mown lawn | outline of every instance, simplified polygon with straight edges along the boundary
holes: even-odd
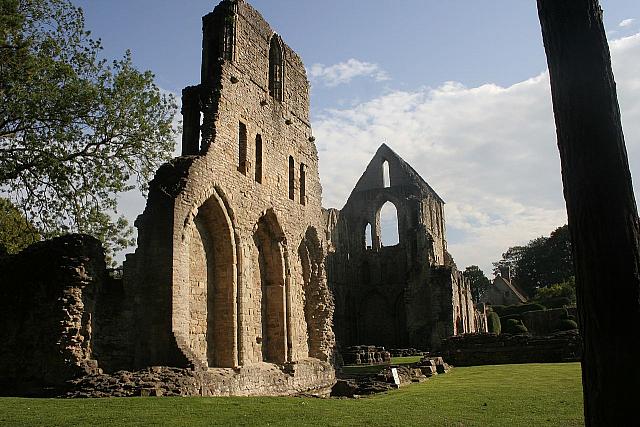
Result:
[[[513,365],[455,368],[449,374],[437,376],[426,382],[405,387],[388,393],[359,399],[267,398],[141,398],[73,400],[0,398],[0,426],[82,426],[86,425],[187,426],[233,425],[290,426],[526,426],[583,426],[580,364],[568,364],[543,364]]]

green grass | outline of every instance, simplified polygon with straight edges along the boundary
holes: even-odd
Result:
[[[545,364],[511,365],[456,368],[448,374],[437,376],[426,382],[409,386],[387,393],[359,399],[267,398],[146,398],[69,400],[0,398],[0,426],[82,426],[86,425],[193,426],[227,425],[334,426],[576,426],[583,425],[580,365],[576,364]]]
[[[407,356],[403,357],[392,357],[391,360],[391,364],[401,365],[404,364],[410,364],[418,362],[422,359],[422,356]]]

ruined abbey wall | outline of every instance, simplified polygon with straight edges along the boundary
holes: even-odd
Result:
[[[308,358],[329,361],[334,343],[331,322],[333,305],[324,270],[324,241],[317,231],[322,229],[321,198],[317,153],[309,121],[309,92],[305,69],[300,59],[273,31],[252,7],[243,2],[224,1],[203,19],[203,61],[201,83],[183,92],[184,133],[182,157],[162,167],[151,184],[147,207],[136,223],[139,230],[139,248],[125,263],[125,286],[135,295],[138,332],[136,358],[138,364],[189,364],[205,368],[228,368],[263,363],[285,364]]]
[[[442,338],[477,330],[475,309],[471,297],[469,283],[456,268],[446,248],[444,213],[444,202],[435,192],[411,167],[387,146],[383,144],[373,157],[342,210],[325,210],[326,233],[331,246],[327,261],[329,282],[336,301],[334,322],[337,339],[341,347],[356,345],[377,345],[389,348],[403,348],[438,349]],[[381,209],[386,202],[391,202],[397,210],[399,244],[385,247],[381,242]],[[388,166],[388,183],[384,178],[385,162]],[[365,236],[370,229],[371,237]]]

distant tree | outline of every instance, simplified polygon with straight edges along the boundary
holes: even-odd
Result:
[[[12,204],[8,199],[0,198],[0,254],[4,252],[11,254],[17,253],[31,244],[40,240],[40,235],[36,228],[28,221],[21,211]]]
[[[574,275],[572,258],[570,237],[567,224],[553,231],[549,237],[540,237],[532,240],[526,245],[509,248],[500,261],[494,264],[496,274],[501,268],[510,267],[512,281],[525,291],[529,295],[534,295],[537,289],[549,286],[553,284],[564,282]]]
[[[462,274],[466,277],[470,280],[472,297],[474,302],[478,304],[480,295],[491,285],[490,281],[479,267],[475,265],[467,266]]]
[[[572,303],[576,303],[576,290],[575,279],[573,276],[563,282],[544,287],[538,288],[533,299],[545,306],[547,301],[559,298],[565,298]]]
[[[129,51],[121,59],[110,62],[100,57],[102,48],[99,40],[93,40],[85,29],[82,10],[73,6],[68,0],[0,0],[0,189],[46,237],[72,232],[90,233],[103,240],[108,249],[123,248],[131,243],[131,228],[125,219],[116,215],[117,194],[137,187],[142,190],[159,164],[169,158],[173,149],[176,130],[172,123],[177,108],[173,97],[163,95],[154,83],[152,72],[140,72],[135,69]]]
[[[526,247],[520,246],[509,247],[506,252],[502,254],[502,258],[498,261],[493,263],[494,270],[493,271],[495,275],[501,274],[502,272],[506,270],[510,271],[513,277],[516,273],[518,264],[522,258],[522,254]]]

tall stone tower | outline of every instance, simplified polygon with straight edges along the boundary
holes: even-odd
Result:
[[[161,167],[151,183],[146,209],[136,222],[139,248],[125,263],[125,283],[135,296],[136,364],[140,366],[156,365],[193,366],[204,369],[237,368],[232,380],[237,384],[260,383],[252,389],[259,395],[285,382],[297,391],[325,386],[333,380],[333,371],[329,364],[334,342],[331,324],[333,305],[324,270],[325,243],[318,232],[323,226],[317,152],[309,121],[309,86],[302,60],[276,34],[255,9],[245,2],[224,0],[203,18],[203,39],[201,84],[183,89],[183,125],[182,156]],[[296,366],[275,375],[272,366]]]

